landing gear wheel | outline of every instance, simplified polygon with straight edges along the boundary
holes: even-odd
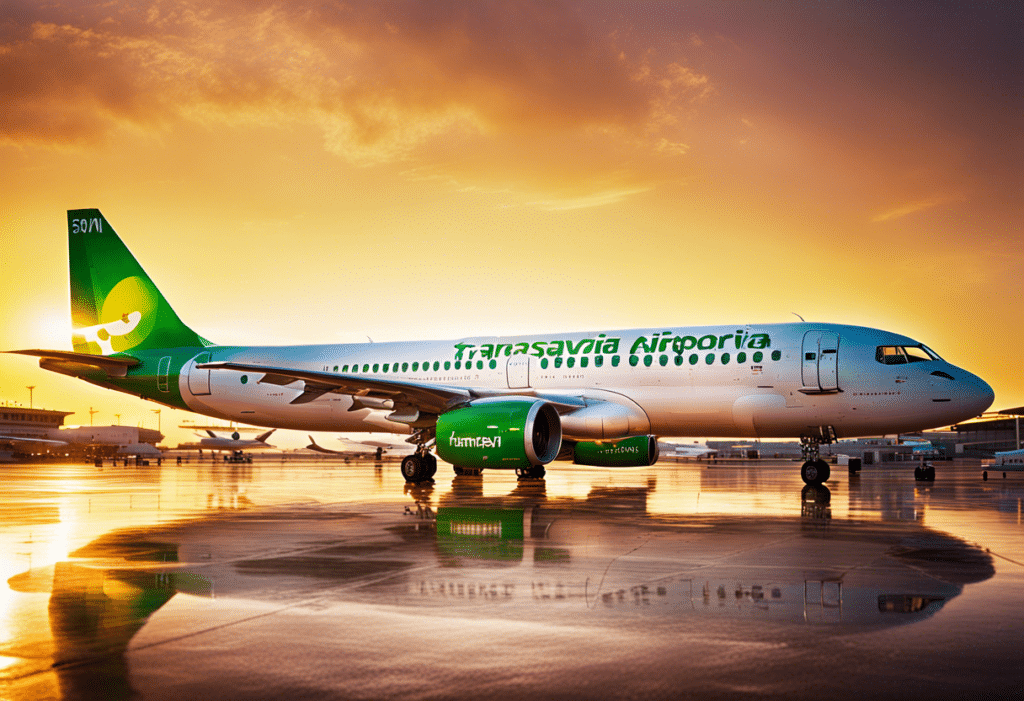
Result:
[[[401,464],[401,471],[407,482],[413,483],[422,481],[428,478],[427,475],[428,470],[421,456],[415,454],[404,457]]]
[[[437,471],[437,460],[435,456],[428,453],[420,457],[423,462],[425,470],[425,479],[429,479],[433,478]]]
[[[820,485],[829,479],[830,473],[829,465],[825,461],[818,459],[819,460],[808,461],[804,463],[801,469],[801,476],[804,482],[809,485]]]
[[[546,473],[544,466],[539,465],[537,466],[531,466],[527,468],[521,468],[516,470],[516,474],[520,479],[525,478],[543,478]]]

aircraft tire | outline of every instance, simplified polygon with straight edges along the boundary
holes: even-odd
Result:
[[[420,456],[414,454],[406,456],[402,461],[401,466],[401,471],[406,481],[412,483],[423,481],[426,477],[427,470]]]
[[[429,479],[433,478],[437,471],[437,458],[431,454],[427,454],[422,457],[425,468],[425,478]]]
[[[542,464],[537,466],[532,466],[525,468],[517,469],[516,471],[518,478],[532,478],[536,479],[545,477],[546,472],[545,468]]]
[[[801,470],[801,476],[804,482],[809,485],[821,485],[830,477],[830,469],[826,461],[820,460],[808,461],[803,464]]]

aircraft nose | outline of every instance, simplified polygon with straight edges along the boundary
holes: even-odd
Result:
[[[990,408],[994,401],[995,396],[993,390],[989,384],[979,377],[966,372],[967,377],[966,380],[963,401],[965,408],[970,410],[973,416],[980,415]]]

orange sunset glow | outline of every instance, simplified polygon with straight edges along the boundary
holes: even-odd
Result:
[[[0,230],[3,242],[2,348],[70,348],[66,209],[99,207],[187,325],[219,344],[360,342],[676,325],[817,321],[877,327],[911,336],[993,385],[997,409],[1024,405],[1020,227],[1024,181],[1024,13],[1015,3],[533,2],[271,2],[253,1],[0,2]],[[31,384],[35,406],[76,412],[68,424],[115,423],[156,427],[159,406],[41,370],[32,358],[0,355],[0,400],[28,404]],[[170,445],[191,437],[174,426],[193,415],[163,407],[162,428]],[[280,446],[305,445],[305,436],[285,437]]]

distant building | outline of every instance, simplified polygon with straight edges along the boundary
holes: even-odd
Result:
[[[1014,450],[1020,448],[1024,435],[1021,424],[1024,417],[1024,406],[1002,410],[993,414],[986,414],[982,419],[965,422],[953,426],[957,436],[956,441],[958,456],[985,458],[992,457],[995,452]]]
[[[78,458],[113,457],[133,455],[159,455],[159,451],[154,447],[164,436],[155,430],[129,426],[63,427],[64,419],[74,413],[7,405],[0,407],[0,461],[7,461],[20,457],[51,455],[68,455]]]
[[[75,412],[67,412],[28,408],[15,406],[0,406],[0,434],[17,436],[21,437],[46,439],[50,430],[57,429],[63,425],[65,418]]]

